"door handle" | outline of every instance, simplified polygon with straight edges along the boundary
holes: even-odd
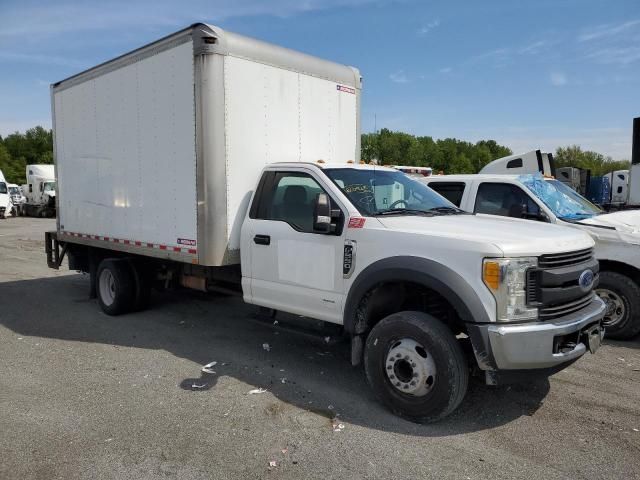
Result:
[[[268,235],[255,235],[254,239],[254,243],[261,245],[270,245],[270,236]]]

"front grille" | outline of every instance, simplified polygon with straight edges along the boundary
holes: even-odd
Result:
[[[527,272],[526,293],[526,301],[529,306],[539,301],[538,296],[539,278],[537,270],[533,269],[529,269]]]
[[[553,254],[540,255],[538,263],[539,268],[557,268],[575,265],[591,260],[594,255],[593,248],[589,248],[572,252]]]
[[[588,295],[577,300],[568,303],[555,306],[544,307],[539,309],[539,319],[543,321],[545,320],[549,320],[574,313],[587,306],[594,298],[594,293],[589,293]]]

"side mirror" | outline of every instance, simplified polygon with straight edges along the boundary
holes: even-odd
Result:
[[[331,207],[330,200],[327,194],[323,193],[318,193],[315,199],[314,207],[313,230],[319,233],[330,233],[332,224],[331,219]]]

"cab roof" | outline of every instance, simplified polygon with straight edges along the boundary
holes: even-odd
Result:
[[[517,180],[523,175],[513,174],[453,174],[449,175],[434,175],[421,179],[427,182],[438,181],[470,181],[475,179],[487,181],[488,180]],[[552,180],[553,178],[545,177],[545,180]]]
[[[275,162],[277,163],[270,164],[269,167],[294,167],[303,165],[308,166],[313,166],[322,169],[347,169],[368,170],[385,171],[399,173],[399,170],[390,167],[370,164],[357,163],[335,162]]]

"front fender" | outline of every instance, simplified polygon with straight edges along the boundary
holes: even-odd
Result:
[[[466,279],[450,268],[436,261],[414,256],[396,256],[377,261],[366,267],[354,280],[349,290],[345,304],[344,315],[344,327],[346,331],[352,334],[356,333],[356,312],[361,299],[371,289],[381,283],[405,281],[422,285],[442,295],[453,307],[461,320],[466,323],[489,323],[491,320],[482,302],[476,292]]]

